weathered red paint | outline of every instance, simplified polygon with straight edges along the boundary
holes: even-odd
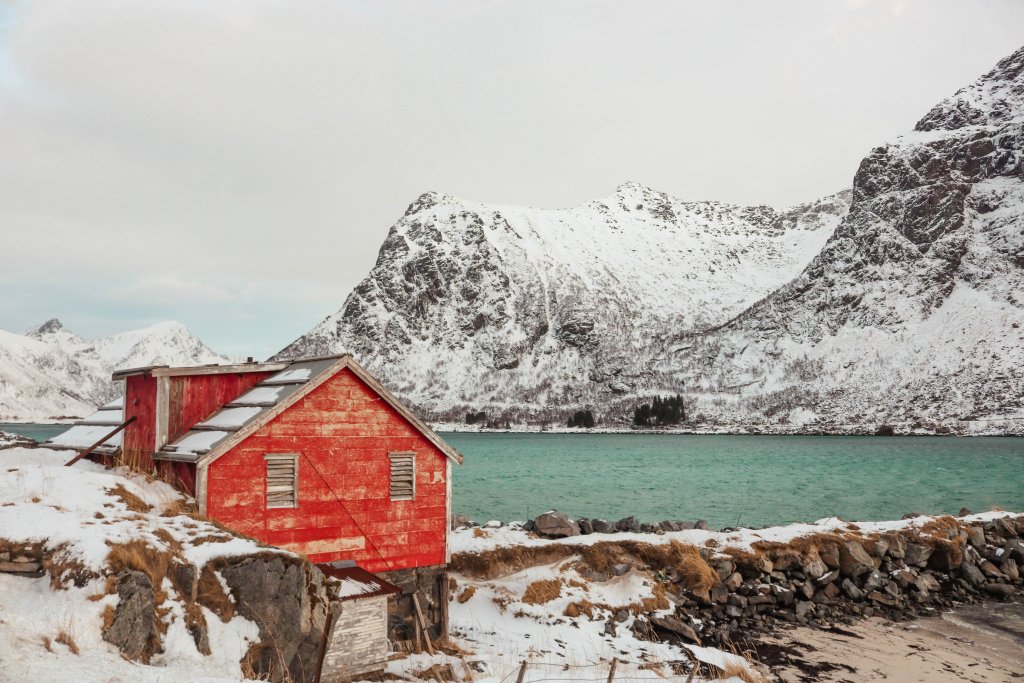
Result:
[[[376,572],[445,564],[448,516],[446,456],[346,367],[210,464],[206,474],[206,515],[256,539],[305,554],[315,563],[352,559],[367,570]],[[298,508],[281,509],[266,508],[266,468],[264,456],[269,453],[299,453]],[[414,501],[390,501],[389,452],[416,452],[416,492]]]
[[[227,403],[239,397],[246,391],[273,374],[272,372],[247,372],[239,373],[200,375],[172,376],[168,378],[169,405],[168,434],[168,442],[174,441],[185,433],[191,427],[205,419]]]
[[[146,472],[152,471],[153,465],[152,454],[154,450],[156,423],[156,406],[157,380],[148,374],[126,376],[125,380],[124,419],[134,416],[138,418],[124,430],[122,450],[122,462]]]

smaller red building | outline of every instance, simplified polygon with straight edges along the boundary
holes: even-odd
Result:
[[[397,616],[415,613],[410,598],[414,593],[438,632],[446,631],[448,534],[451,524],[451,471],[463,458],[348,355],[274,363],[184,368],[153,367],[121,371],[113,376],[126,382],[122,419],[137,418],[123,431],[122,460],[177,485],[195,495],[200,513],[252,538],[306,555],[314,563],[351,561],[404,589],[393,608]]]

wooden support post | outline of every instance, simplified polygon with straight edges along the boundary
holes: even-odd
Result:
[[[523,683],[525,678],[527,667],[527,660],[524,660],[520,668],[517,679],[516,683]]]
[[[419,654],[423,650],[422,646],[421,635],[421,627],[418,619],[414,617],[414,624],[415,646],[415,653]]]
[[[65,464],[65,466],[71,466],[90,454],[97,448],[101,446],[105,442],[117,434],[126,427],[137,419],[135,415],[126,420],[113,430],[91,446],[81,452]]]
[[[435,654],[432,646],[428,627],[426,623],[419,603],[417,594],[413,593],[412,597],[417,618],[423,633],[427,651],[431,655]]]
[[[607,680],[607,683],[613,683],[616,670],[617,666],[617,658],[613,658],[611,662],[609,673]]]

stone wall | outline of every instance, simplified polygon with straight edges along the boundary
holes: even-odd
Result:
[[[410,640],[414,639],[414,620],[416,616],[412,596],[416,594],[432,639],[446,638],[448,626],[448,588],[447,565],[428,566],[378,573],[380,577],[402,589],[402,593],[394,596],[389,602],[389,638],[393,641]]]

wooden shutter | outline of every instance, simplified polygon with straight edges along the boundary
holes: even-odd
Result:
[[[392,501],[413,500],[415,496],[415,453],[389,453],[390,467],[390,496]]]
[[[267,475],[266,499],[268,508],[297,508],[298,468],[298,454],[267,454],[265,456]]]

